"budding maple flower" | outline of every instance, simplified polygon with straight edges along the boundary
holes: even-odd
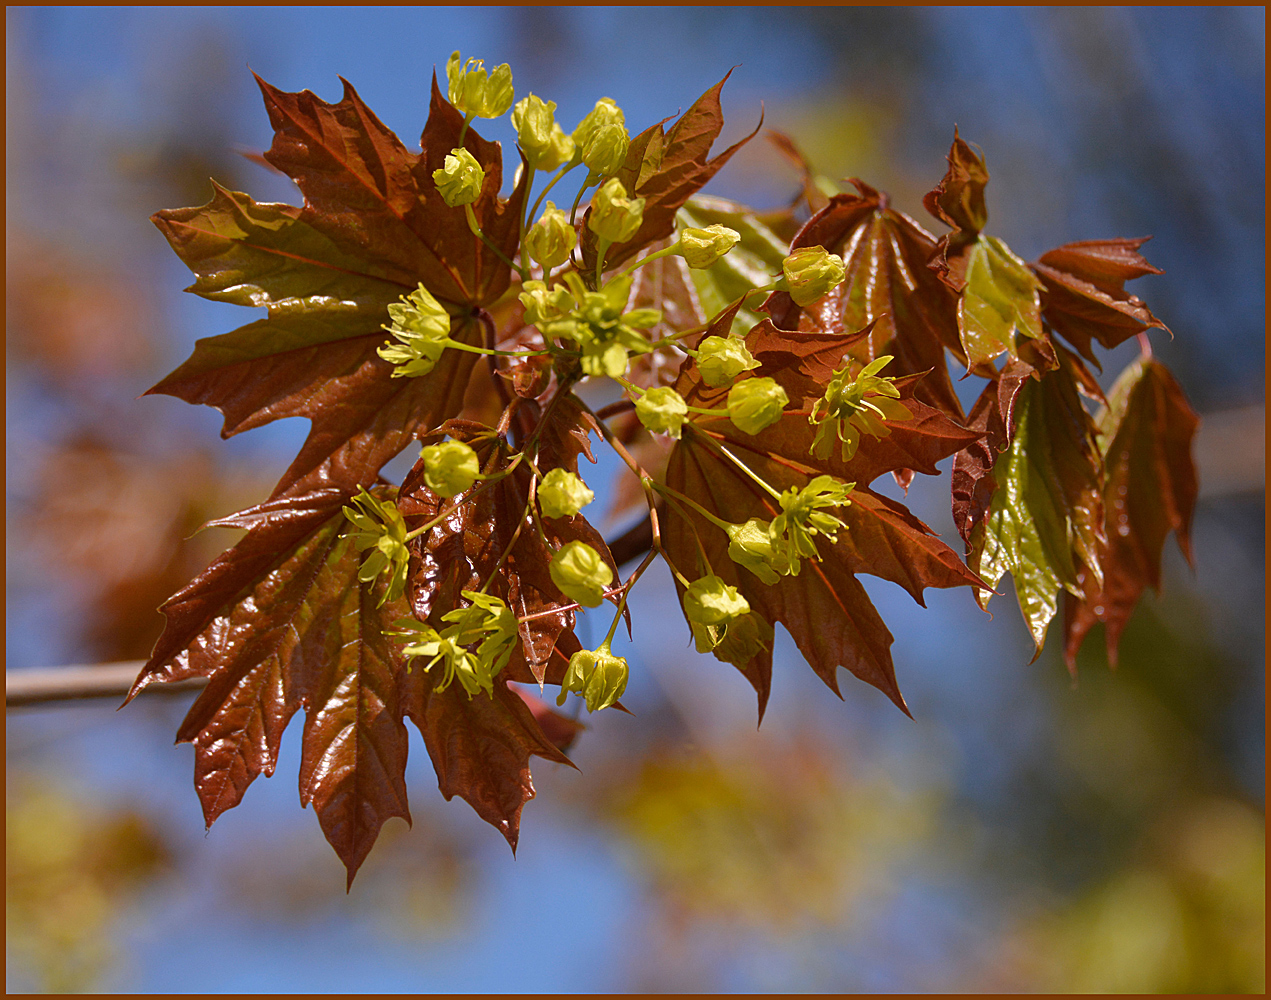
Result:
[[[474,450],[466,443],[452,440],[422,448],[422,459],[425,471],[424,478],[429,490],[448,499],[468,489],[480,475],[479,460]]]
[[[784,409],[789,401],[786,391],[771,378],[750,378],[737,383],[730,391],[727,398],[728,417],[737,428],[748,434],[755,435],[780,420]]]
[[[629,146],[629,136],[625,127],[620,124],[609,124],[600,126],[592,132],[585,143],[580,146],[582,161],[588,168],[592,176],[598,178],[615,174],[622,166],[625,161]]]
[[[363,488],[350,502],[355,506],[342,508],[344,515],[359,531],[350,533],[349,537],[359,553],[372,550],[359,569],[358,578],[362,583],[369,583],[382,573],[388,572],[388,584],[378,603],[381,607],[388,600],[396,600],[403,595],[406,583],[409,554],[406,544],[407,529],[401,513],[393,502],[377,500]]]
[[[525,321],[537,327],[546,335],[562,335],[548,329],[565,322],[571,331],[575,324],[569,318],[575,307],[576,303],[568,288],[561,286],[556,286],[549,290],[543,281],[533,280],[524,283],[518,297],[525,309]]]
[[[449,342],[450,317],[446,310],[420,282],[416,290],[386,308],[392,321],[390,325],[380,327],[392,334],[399,344],[389,342],[377,348],[379,358],[396,365],[391,377],[417,377],[430,373]]]
[[[790,296],[798,306],[804,307],[819,299],[843,281],[845,276],[844,262],[838,255],[830,254],[821,245],[797,250],[784,259],[782,265]]]
[[[730,524],[726,530],[730,540],[728,554],[732,561],[753,573],[763,582],[770,585],[776,584],[780,576],[789,573],[788,563],[774,547],[770,523],[754,517],[743,523]]]
[[[540,154],[535,164],[536,168],[543,171],[553,171],[562,165],[571,161],[575,154],[575,143],[571,136],[565,133],[559,124],[553,124],[549,144]]]
[[[452,208],[471,204],[479,198],[484,180],[484,170],[470,152],[463,148],[456,148],[446,155],[443,167],[433,171],[432,176],[445,203]]]
[[[457,49],[447,61],[448,93],[450,102],[456,109],[467,116],[492,119],[501,117],[511,107],[514,97],[511,68],[507,63],[498,66],[487,76],[482,60],[470,59],[464,64]]]
[[[731,383],[743,372],[759,367],[759,362],[753,358],[744,341],[738,338],[713,335],[703,339],[694,353],[699,370],[705,383],[709,386],[718,388]]]
[[[774,635],[773,627],[759,615],[753,612],[741,616],[729,623],[725,632],[713,650],[714,655],[722,661],[745,667],[755,656],[763,651],[771,649]]]
[[[688,406],[677,391],[669,387],[658,387],[646,391],[635,403],[636,414],[641,423],[650,431],[665,433],[676,439],[680,438],[682,425],[688,418]]]
[[[553,557],[549,567],[550,576],[558,588],[572,600],[585,607],[597,607],[602,603],[605,589],[613,580],[613,570],[589,544],[579,541],[572,541],[565,544]]]
[[[809,415],[809,422],[819,427],[809,452],[824,460],[830,455],[835,437],[840,441],[842,461],[848,461],[855,455],[862,433],[878,438],[889,436],[891,430],[881,421],[909,419],[913,414],[899,399],[900,393],[891,377],[879,376],[878,372],[893,360],[892,356],[882,356],[867,364],[855,377],[851,376],[852,363],[834,373],[823,397],[815,403]]]
[[[686,590],[683,600],[684,612],[689,621],[705,625],[720,625],[751,611],[748,602],[735,587],[728,585],[718,576],[710,575],[692,582]]]
[[[711,266],[728,253],[740,240],[740,233],[720,224],[714,224],[705,228],[686,228],[681,235],[679,255],[683,257],[689,267],[695,269],[703,269]]]
[[[542,515],[549,518],[569,517],[578,514],[580,510],[594,499],[594,493],[579,476],[562,468],[556,468],[549,471],[536,489]]]
[[[611,654],[610,644],[606,641],[594,651],[580,650],[571,656],[557,701],[558,706],[564,704],[567,693],[575,693],[585,698],[589,712],[595,713],[613,705],[623,694],[628,681],[629,669],[626,659]]]
[[[527,231],[524,243],[526,251],[531,258],[548,270],[567,261],[576,243],[577,235],[564,212],[556,208],[553,202],[548,201],[540,218]]]
[[[629,198],[625,188],[617,178],[611,178],[598,189],[594,197],[588,223],[589,228],[601,238],[613,243],[625,242],[635,236],[642,223],[645,198]]]
[[[545,102],[535,95],[531,94],[517,102],[512,112],[511,122],[518,134],[518,142],[528,159],[535,165],[542,155],[551,148],[553,138],[554,116],[556,105],[554,101]]]
[[[620,107],[609,98],[600,98],[592,109],[578,124],[572,134],[572,139],[578,149],[583,149],[598,129],[607,125],[625,125],[625,117]]]

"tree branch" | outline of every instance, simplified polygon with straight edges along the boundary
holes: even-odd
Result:
[[[40,704],[55,701],[113,697],[124,698],[146,661],[137,660],[110,663],[10,670],[6,670],[6,707]],[[147,693],[172,694],[198,690],[206,686],[207,680],[201,678],[165,684],[154,684],[143,690]]]

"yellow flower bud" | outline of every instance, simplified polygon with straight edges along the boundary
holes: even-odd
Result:
[[[714,655],[722,661],[743,667],[762,651],[771,649],[774,636],[774,628],[758,614],[752,612],[730,622],[725,633],[713,650]]]
[[[594,493],[579,476],[562,468],[556,468],[549,471],[536,489],[542,515],[549,518],[569,517],[578,514],[580,510],[594,499]]]
[[[448,93],[450,103],[463,114],[483,118],[499,118],[511,107],[514,97],[511,68],[507,63],[497,66],[488,77],[482,60],[470,59],[464,64],[457,49],[450,57],[447,63]]]
[[[554,120],[555,101],[545,102],[535,95],[531,94],[517,102],[512,112],[511,121],[518,134],[518,142],[531,163],[536,163],[552,144]]]
[[[473,155],[464,148],[456,148],[446,155],[443,167],[433,172],[433,178],[446,204],[451,207],[457,207],[474,203],[480,196],[484,179],[484,171]]]
[[[744,341],[738,338],[728,338],[712,335],[702,340],[696,351],[696,362],[703,379],[708,386],[719,387],[730,384],[743,372],[759,367],[759,362],[752,357]]]
[[[635,406],[637,417],[649,431],[665,433],[676,439],[680,439],[682,426],[688,417],[688,409],[684,399],[671,387],[658,387],[646,391],[636,402]]]
[[[819,299],[843,281],[845,276],[844,262],[838,255],[830,254],[821,245],[797,250],[783,260],[783,271],[790,295],[797,305],[804,307]]]
[[[566,694],[572,692],[585,698],[589,712],[595,713],[613,705],[625,691],[629,674],[629,669],[626,660],[611,653],[610,646],[607,641],[594,651],[580,650],[571,656],[557,704],[564,705]]]
[[[680,238],[679,254],[683,257],[690,268],[703,269],[711,266],[728,253],[740,240],[740,233],[720,224],[714,224],[705,228],[686,228]]]
[[[564,212],[556,208],[553,202],[548,201],[540,218],[528,230],[525,237],[525,248],[530,257],[547,269],[558,266],[568,260],[576,243],[577,235]]]
[[[564,132],[559,124],[553,124],[549,144],[539,155],[535,165],[541,171],[554,171],[574,158],[576,148],[574,141],[570,135]]]
[[[756,435],[779,420],[789,400],[786,391],[771,378],[749,378],[738,383],[730,390],[727,400],[728,417],[734,425],[747,434]]]
[[[593,176],[600,177],[609,176],[616,173],[622,166],[626,158],[629,146],[629,138],[626,128],[619,124],[601,125],[593,131],[585,143],[580,145],[582,160]]]
[[[718,576],[711,575],[699,579],[690,584],[684,595],[683,606],[686,617],[689,621],[705,625],[720,625],[751,611],[749,604],[736,588],[727,584]]]
[[[732,524],[726,529],[730,539],[728,554],[734,563],[750,571],[766,584],[777,584],[779,576],[788,573],[788,568],[774,547],[769,522],[756,518],[752,518],[744,523]]]
[[[465,443],[452,440],[422,448],[422,459],[425,470],[425,482],[429,489],[443,497],[450,498],[468,489],[480,475],[479,460],[474,450]]]
[[[609,97],[598,100],[592,110],[580,122],[571,136],[578,149],[583,149],[596,130],[605,125],[625,125],[625,118],[621,109]]]
[[[605,589],[613,580],[613,570],[589,544],[579,541],[572,541],[565,544],[553,557],[549,567],[550,576],[558,588],[570,599],[585,607],[597,607],[602,603]]]
[[[645,202],[644,198],[629,198],[623,185],[616,178],[612,178],[599,188],[594,197],[588,223],[589,228],[601,238],[614,243],[625,242],[635,236],[642,222]]]

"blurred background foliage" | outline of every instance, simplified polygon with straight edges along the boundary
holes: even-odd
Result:
[[[1086,644],[1072,685],[1053,647],[1036,663],[1009,597],[988,621],[965,594],[933,594],[927,611],[867,582],[895,636],[898,672],[917,724],[853,682],[834,701],[781,636],[772,706],[756,734],[752,693],[730,667],[690,653],[667,579],[636,592],[631,717],[592,719],[573,750],[583,774],[540,762],[517,861],[462,803],[443,803],[421,745],[409,765],[415,824],[390,823],[348,897],[338,863],[289,788],[298,752],[289,735],[279,771],[204,838],[189,781],[189,751],[168,746],[188,697],[146,697],[120,715],[98,703],[10,711],[7,735],[7,943],[10,991],[822,991],[1261,992],[1264,988],[1264,16],[1261,9],[581,8],[9,8],[7,12],[7,668],[144,658],[163,624],[154,609],[233,538],[197,525],[262,498],[305,428],[291,421],[218,443],[216,413],[138,394],[186,356],[193,341],[242,323],[235,310],[178,293],[190,279],[146,219],[155,209],[206,202],[209,176],[261,199],[295,200],[291,185],[238,154],[267,147],[269,128],[246,66],[280,87],[335,97],[339,73],[410,143],[422,127],[429,70],[452,51],[512,63],[518,90],[555,98],[568,125],[602,95],[617,99],[636,129],[677,111],[739,62],[725,92],[729,142],[754,126],[760,107],[827,178],[864,177],[925,224],[920,197],[941,175],[954,123],[988,155],[991,228],[1027,258],[1068,240],[1156,234],[1146,254],[1168,272],[1135,288],[1176,333],[1153,341],[1204,417],[1194,573],[1168,548],[1163,594],[1144,598],[1110,673],[1097,632]],[[773,145],[755,140],[708,189],[767,210],[789,202],[800,179]],[[917,514],[951,538],[946,479],[915,483],[908,500]],[[589,478],[606,504],[621,500],[605,461]],[[1128,346],[1105,361],[1107,383],[1134,355]]]

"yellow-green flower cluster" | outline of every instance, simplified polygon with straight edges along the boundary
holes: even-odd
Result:
[[[398,343],[388,342],[376,349],[380,358],[395,365],[391,377],[418,377],[430,373],[443,352],[451,342],[449,336],[451,321],[447,311],[424,286],[421,282],[413,292],[386,307],[392,323],[381,328],[392,334]]]
[[[654,326],[662,320],[660,310],[640,309],[624,312],[633,280],[629,275],[610,282],[600,291],[588,291],[577,272],[570,271],[564,276],[565,286],[555,286],[550,289],[541,281],[526,281],[519,297],[525,308],[526,321],[536,326],[546,337],[568,338],[580,346],[582,372],[589,375],[621,376],[626,371],[628,352],[647,353],[653,349],[650,340],[638,331]]]
[[[442,616],[442,620],[453,623],[439,632],[431,626],[412,619],[402,619],[395,623],[398,630],[392,635],[411,640],[401,651],[408,657],[428,657],[423,669],[429,672],[438,662],[443,665],[443,676],[435,684],[435,690],[443,691],[456,679],[470,698],[480,692],[492,693],[494,679],[506,665],[518,641],[516,617],[500,598],[473,591],[463,591],[462,595],[471,602],[469,606],[455,609]]]
[[[558,706],[564,704],[567,693],[574,693],[585,698],[589,713],[598,712],[616,703],[624,692],[628,681],[629,669],[626,659],[611,654],[610,643],[606,641],[594,651],[580,650],[571,656],[557,701]]]
[[[401,514],[393,501],[380,501],[363,489],[351,499],[352,507],[343,507],[344,516],[359,530],[347,535],[358,553],[371,551],[359,568],[358,579],[364,583],[369,583],[382,573],[388,573],[388,582],[378,603],[382,605],[388,600],[396,600],[402,596],[406,585],[409,554],[406,543],[407,528]]]
[[[838,528],[846,528],[845,523],[822,509],[849,505],[848,497],[855,484],[845,484],[826,474],[815,478],[803,488],[791,487],[782,493],[779,500],[783,513],[774,519],[769,530],[775,552],[789,567],[789,575],[799,575],[801,558],[819,559],[814,537],[818,535],[824,536],[832,543],[836,541]]]
[[[507,63],[498,65],[488,76],[482,60],[470,59],[464,63],[458,50],[452,53],[447,63],[448,95],[451,104],[459,111],[467,116],[491,119],[500,118],[512,105],[514,95],[511,69]]]
[[[891,377],[878,376],[878,372],[893,360],[892,356],[881,356],[862,368],[854,377],[851,373],[852,363],[835,372],[823,397],[816,402],[809,416],[809,422],[819,427],[809,452],[823,460],[830,455],[836,438],[840,443],[842,461],[849,461],[856,453],[862,433],[878,438],[888,436],[891,430],[881,421],[909,419],[913,414],[899,399],[900,394]]]

